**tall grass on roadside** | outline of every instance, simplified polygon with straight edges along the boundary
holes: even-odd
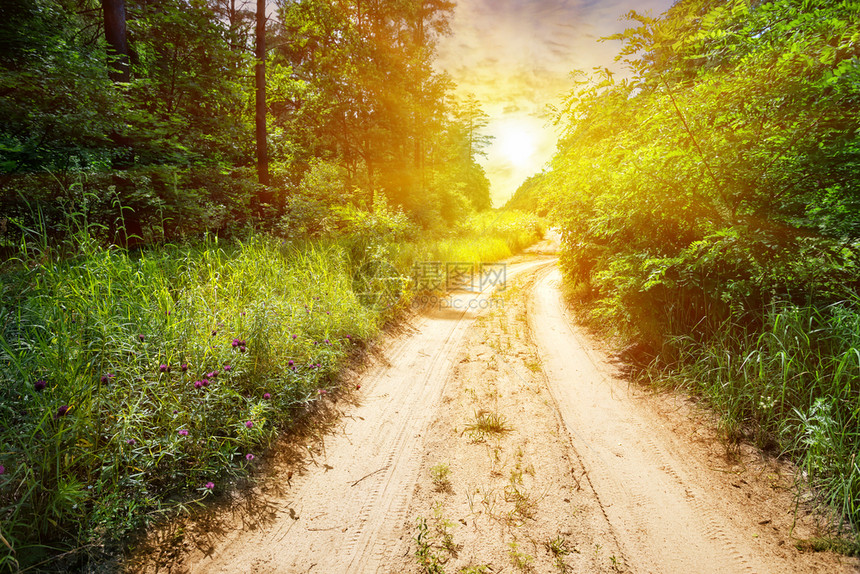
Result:
[[[68,548],[121,537],[159,511],[222,489],[225,478],[245,472],[279,428],[286,427],[299,408],[313,401],[328,387],[354,342],[374,335],[378,311],[361,304],[352,289],[353,277],[341,248],[306,244],[286,248],[272,240],[256,237],[224,247],[214,240],[187,247],[168,246],[131,255],[123,250],[96,248],[90,242],[74,257],[60,261],[30,251],[25,264],[4,274],[0,296],[0,569],[21,567],[41,561],[59,543]]]
[[[654,381],[665,379],[702,393],[722,415],[722,422],[730,437],[737,438],[749,431],[759,446],[773,448],[795,460],[810,483],[847,523],[840,526],[860,526],[860,342],[860,299],[855,298],[819,308],[783,303],[773,305],[766,316],[766,331],[759,334],[746,334],[736,325],[728,324],[705,344],[689,336],[673,338],[669,343],[681,359],[664,372],[651,374]]]
[[[434,261],[452,263],[491,263],[510,257],[540,240],[543,236],[545,229],[544,221],[532,214],[518,211],[486,211],[474,215],[468,219],[457,234],[446,238],[429,238],[400,245],[393,257],[398,269],[407,272],[418,262]]]

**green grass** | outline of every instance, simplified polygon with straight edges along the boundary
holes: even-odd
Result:
[[[727,324],[705,343],[691,336],[677,337],[670,341],[672,352],[679,360],[652,374],[652,381],[666,380],[703,394],[722,416],[722,423],[730,441],[749,437],[759,446],[790,458],[798,464],[808,482],[841,517],[840,530],[850,533],[860,522],[860,401],[860,302],[854,299],[818,308],[787,303],[776,304],[767,312],[763,333],[745,333],[739,325]]]
[[[0,556],[0,566],[26,565],[42,559],[49,546],[82,546],[105,538],[115,538],[143,524],[154,512],[220,491],[230,477],[242,474],[258,460],[271,438],[329,386],[354,344],[375,335],[380,311],[360,303],[343,252],[336,247],[307,244],[286,249],[274,241],[258,238],[224,247],[213,241],[194,247],[166,247],[132,256],[125,251],[93,248],[75,258],[17,270],[4,275],[0,321],[0,511],[0,533],[12,551]]]
[[[417,262],[470,263],[490,263],[507,258],[540,240],[544,232],[544,224],[542,220],[533,215],[515,211],[493,211],[473,215],[455,235],[444,239],[432,238],[401,244],[393,256],[394,263],[399,269],[406,270],[411,269]]]
[[[508,424],[505,416],[499,413],[485,410],[475,411],[475,422],[469,423],[464,426],[463,433],[467,433],[476,441],[481,441],[488,435],[501,435],[513,430]]]

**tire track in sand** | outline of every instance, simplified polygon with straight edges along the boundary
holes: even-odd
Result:
[[[627,391],[609,376],[605,365],[592,355],[573,329],[565,312],[559,289],[561,278],[557,268],[541,272],[536,284],[529,317],[530,330],[542,353],[544,370],[552,393],[598,497],[622,547],[628,567],[634,572],[670,573],[675,572],[720,573],[794,571],[787,565],[762,564],[753,560],[758,552],[747,543],[745,531],[733,528],[732,517],[720,512],[724,501],[714,500],[702,478],[689,475],[689,460],[662,426],[644,416]]]

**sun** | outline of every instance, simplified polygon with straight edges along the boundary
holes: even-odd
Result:
[[[527,129],[518,125],[510,124],[501,126],[496,141],[500,154],[511,164],[519,168],[525,167],[531,165],[533,156],[536,150],[536,143],[534,135]]]

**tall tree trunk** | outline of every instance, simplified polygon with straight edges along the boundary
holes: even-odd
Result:
[[[270,182],[269,176],[267,150],[266,109],[266,78],[265,71],[266,49],[266,41],[265,37],[266,31],[266,0],[257,0],[256,23],[256,68],[255,72],[256,82],[256,104],[255,108],[257,168],[259,183],[264,186],[268,186]],[[271,192],[265,188],[260,195],[260,203],[267,203],[271,202]]]
[[[130,69],[126,29],[126,13],[124,0],[101,0],[104,16],[105,35],[108,46],[109,66],[110,70],[109,74],[112,81],[117,82],[128,82],[130,78]]]
[[[418,192],[423,194],[425,186],[424,159],[424,145],[423,107],[423,95],[420,89],[415,96],[418,100],[418,105],[416,105],[415,120],[415,131],[414,154],[415,167],[417,171],[419,187]],[[424,19],[425,15],[424,4],[423,0],[419,4],[418,11],[415,42],[419,49],[423,51],[425,47]]]

